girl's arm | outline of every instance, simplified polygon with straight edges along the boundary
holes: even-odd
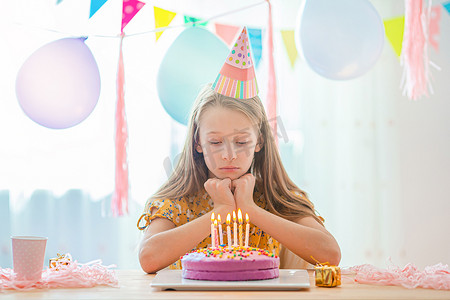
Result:
[[[204,238],[210,234],[210,224],[211,212],[176,228],[174,223],[167,219],[161,218],[157,218],[152,221],[145,231],[140,245],[139,258],[142,269],[148,273],[154,273],[159,270],[164,268],[173,263],[183,255],[197,246]]]
[[[262,230],[268,233],[294,253],[310,263],[315,264],[316,260],[322,263],[328,262],[333,265],[338,265],[341,258],[340,248],[333,236],[320,224],[312,217],[303,217],[298,219],[294,222],[275,215],[261,208],[254,203],[253,198],[253,192],[255,181],[253,174],[247,174],[233,181],[232,186],[236,188],[234,194],[236,201],[236,205],[249,214],[251,222]]]
[[[231,183],[231,179],[209,179],[204,185],[214,204],[214,210],[198,218],[180,226],[176,227],[172,221],[162,218],[157,218],[152,221],[145,231],[140,247],[139,258],[142,269],[148,273],[153,273],[168,266],[177,260],[183,255],[194,248],[210,234],[211,216],[213,211],[217,217],[219,213],[223,216],[235,209],[235,202],[230,189]],[[155,213],[155,210],[150,213]]]
[[[318,261],[322,263],[328,262],[332,265],[338,265],[341,258],[340,248],[333,236],[320,224],[312,217],[304,217],[294,222],[275,215],[259,207],[255,204],[252,208],[245,208],[250,210],[251,222],[273,237],[297,255],[312,264],[316,264]]]

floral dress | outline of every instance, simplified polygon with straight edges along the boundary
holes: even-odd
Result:
[[[156,218],[164,218],[170,220],[177,226],[183,225],[207,213],[213,209],[213,201],[204,188],[203,190],[194,195],[190,196],[181,197],[173,199],[154,199],[150,205],[149,211],[141,216],[140,220],[145,217],[146,225],[142,227],[137,226],[142,230],[146,228],[151,221]],[[272,237],[254,225],[250,223],[249,246],[268,250],[279,256],[280,243]],[[254,191],[254,201],[260,208],[266,208],[266,200],[260,192]],[[211,246],[211,237],[209,234],[203,241],[199,243],[195,249],[205,248]],[[180,259],[168,267],[171,269],[181,269]],[[224,241],[227,241],[226,232],[226,226],[222,225],[224,234]],[[152,215],[149,213],[156,208],[156,212]],[[222,221],[225,221],[226,216],[222,216]]]

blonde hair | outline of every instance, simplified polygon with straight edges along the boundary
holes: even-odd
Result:
[[[202,153],[198,153],[195,148],[199,140],[199,125],[202,114],[211,107],[221,107],[238,111],[245,114],[256,128],[260,136],[259,141],[262,147],[260,151],[255,153],[253,162],[250,171],[256,178],[255,188],[263,193],[267,204],[265,209],[281,217],[292,220],[307,216],[312,216],[322,225],[322,219],[316,215],[313,204],[309,201],[305,192],[300,189],[292,182],[284,168],[263,106],[258,96],[243,100],[232,98],[219,94],[212,89],[209,83],[200,92],[195,101],[188,125],[187,135],[184,147],[177,164],[169,178],[147,202],[146,211],[150,213],[149,210],[152,200],[156,199],[177,198],[189,195],[193,195],[203,189],[203,184],[208,180],[208,170]]]

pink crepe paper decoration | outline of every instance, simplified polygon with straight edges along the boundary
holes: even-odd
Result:
[[[277,125],[277,120],[276,116],[277,112],[277,99],[276,80],[274,64],[273,51],[273,28],[272,17],[271,4],[269,0],[267,0],[269,12],[268,13],[268,46],[267,50],[268,60],[268,80],[267,103],[268,119],[272,126],[275,141],[278,146]]]
[[[115,162],[115,190],[112,199],[112,210],[114,216],[122,216],[124,212],[128,213],[128,191],[129,187],[128,180],[127,145],[128,139],[128,133],[126,116],[124,98],[124,72],[123,57],[122,44],[125,34],[121,33],[120,48],[117,77],[117,98],[116,111],[115,142],[116,155]]]
[[[430,5],[424,10],[423,5],[423,0],[405,0],[405,21],[401,55],[400,58],[401,64],[404,68],[402,77],[403,95],[407,95],[411,99],[416,100],[423,95],[428,96],[428,88],[432,89],[429,83],[429,63],[427,47],[429,19],[430,13]]]
[[[96,260],[85,264],[78,263],[77,261],[68,261],[68,265],[62,265],[58,266],[58,270],[48,268],[43,271],[42,278],[38,281],[19,281],[15,279],[15,274],[13,270],[8,268],[4,269],[0,268],[0,291],[5,290],[27,290],[47,288],[85,288],[100,285],[106,285],[114,287],[118,287],[118,280],[115,273],[111,268],[117,267],[115,265],[103,266],[101,260]]]
[[[450,289],[450,270],[448,266],[441,263],[434,265],[425,267],[423,271],[419,270],[414,264],[409,263],[403,268],[393,265],[390,266],[386,269],[381,269],[369,264],[360,265],[343,269],[341,274],[349,274],[356,273],[354,281],[364,284],[389,285],[393,285],[402,286],[410,289],[419,287],[422,288],[448,290]]]

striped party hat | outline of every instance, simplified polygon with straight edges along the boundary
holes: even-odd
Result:
[[[246,99],[254,97],[258,94],[258,90],[252,58],[248,35],[246,26],[244,27],[234,44],[220,72],[212,86],[213,89],[220,94],[239,99]]]

